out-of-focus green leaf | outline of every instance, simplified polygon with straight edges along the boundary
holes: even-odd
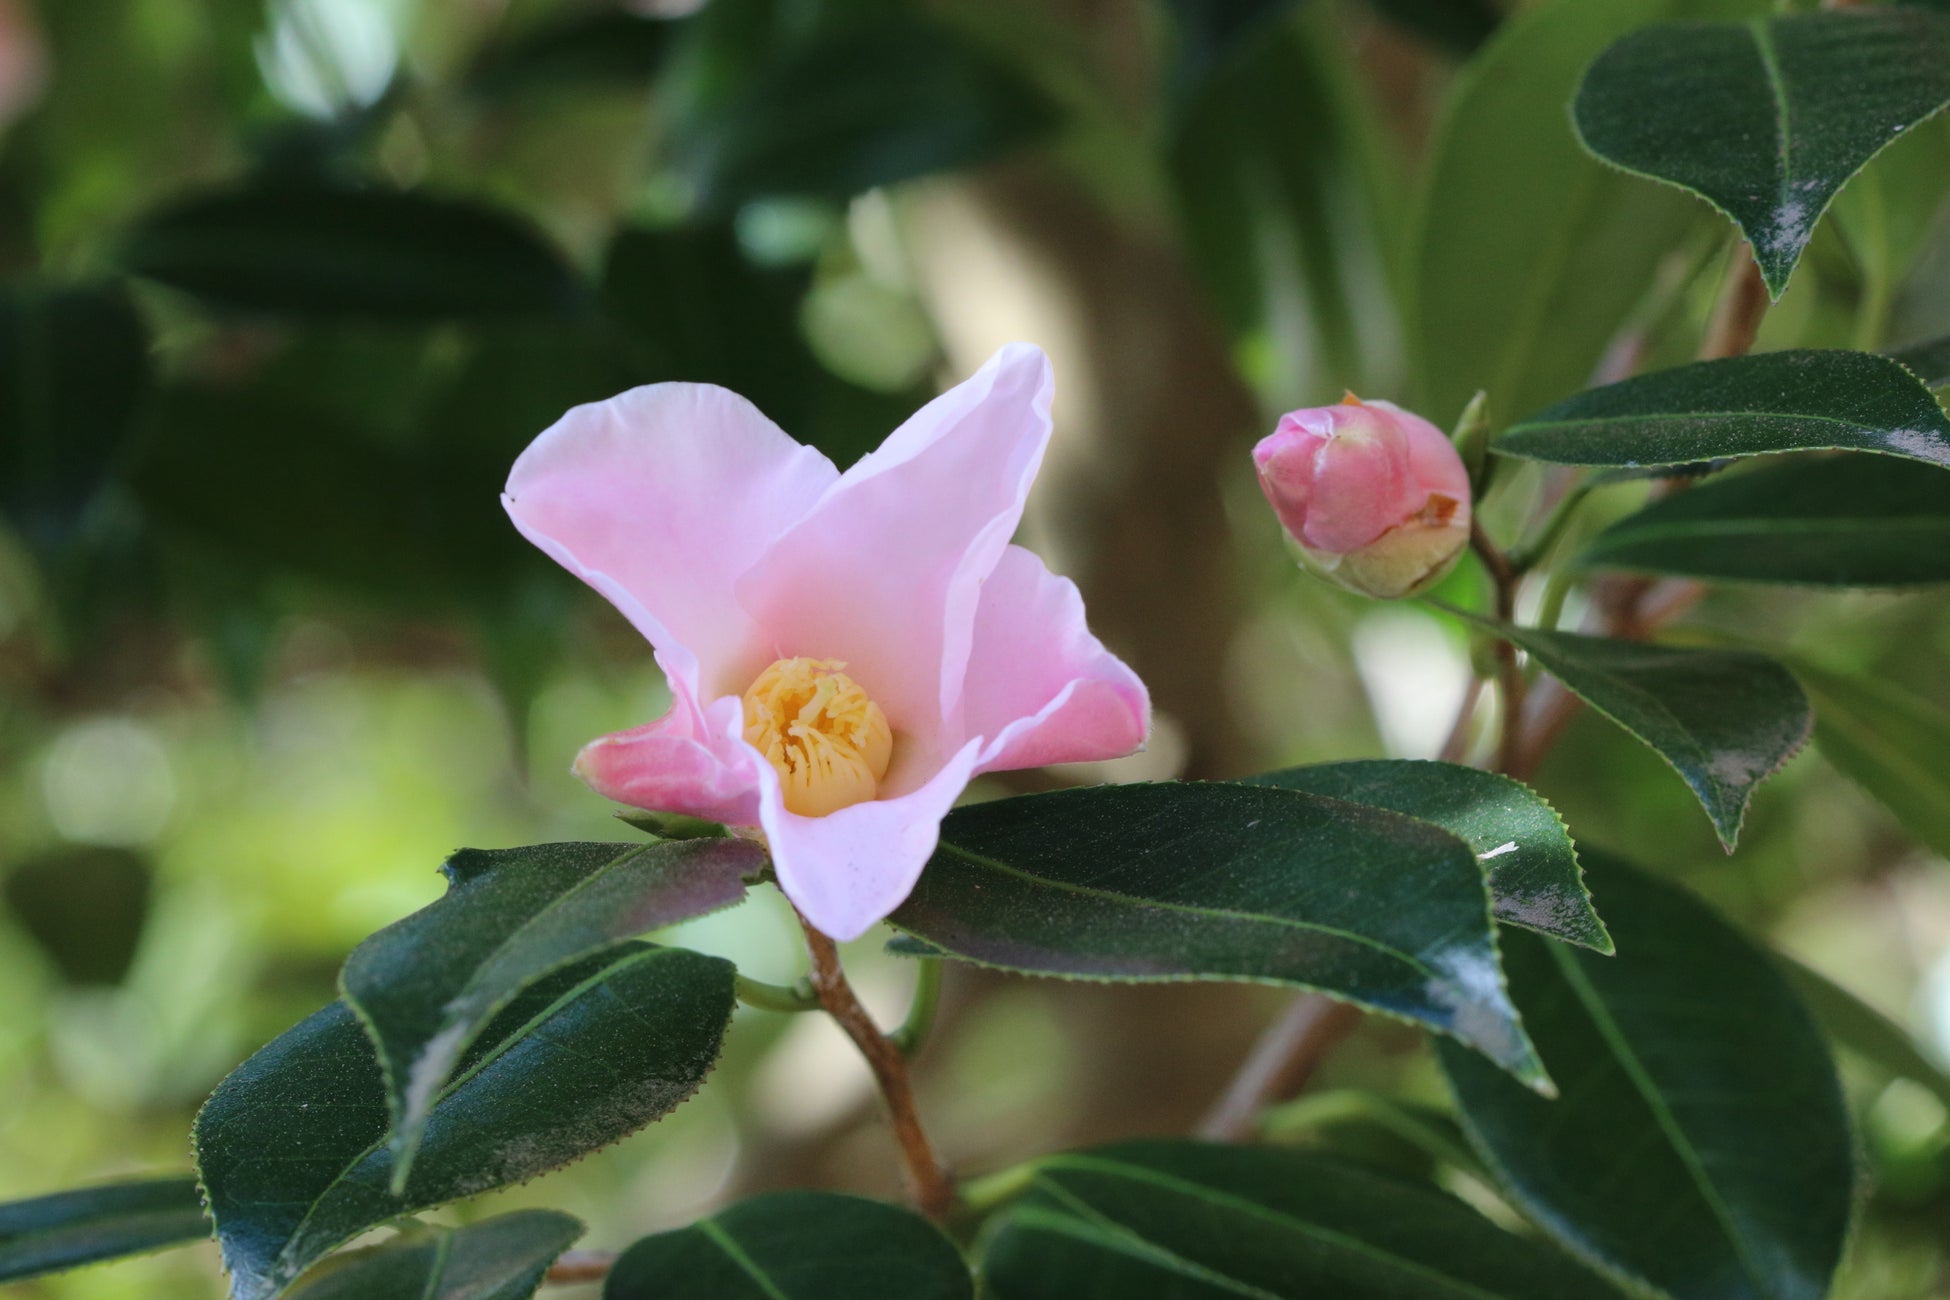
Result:
[[[1569,831],[1549,803],[1523,783],[1497,773],[1451,763],[1373,759],[1286,769],[1249,778],[1246,783],[1293,789],[1390,810],[1440,825],[1468,843],[1484,870],[1496,918],[1605,953],[1613,947],[1586,889]]]
[[[450,885],[445,897],[369,937],[349,956],[341,975],[341,991],[370,1033],[385,1072],[391,1115],[392,1192],[405,1188],[433,1105],[477,1035],[521,992],[562,968],[623,945],[635,936],[737,903],[767,863],[764,851],[751,841],[725,838],[649,844],[563,843],[502,850],[460,850],[441,867]]]
[[[1890,682],[1832,672],[1797,659],[1793,669],[1815,701],[1817,747],[1826,759],[1885,806],[1913,836],[1940,856],[1950,856],[1950,714]]]
[[[648,84],[667,59],[674,34],[673,23],[617,9],[573,14],[502,44],[490,45],[466,76],[466,89],[482,97],[495,98],[541,90],[575,90],[616,85]]]
[[[1731,853],[1754,789],[1803,747],[1813,724],[1813,712],[1794,676],[1776,660],[1755,652],[1664,646],[1485,622],[1488,627],[1526,652],[1581,699],[1655,751],[1676,770],[1704,807],[1722,843]]]
[[[125,292],[118,287],[51,289],[24,287],[0,292],[0,514],[31,543],[44,548],[67,540],[93,498],[122,464],[130,431],[150,379],[147,331]]]
[[[1040,133],[1052,120],[1052,111],[1035,85],[951,28],[904,7],[865,6],[858,14],[833,10],[802,39],[790,40],[745,68],[738,88],[680,114],[671,147],[673,160],[703,209],[726,213],[753,199],[789,195],[847,198],[866,189],[983,161]]]
[[[1448,1195],[1336,1159],[1293,1152],[1158,1140],[1054,1155],[1037,1162],[1029,1192],[1006,1212],[986,1244],[981,1273],[995,1300],[1126,1300],[1131,1296],[1215,1300],[1219,1297],[1333,1297],[1337,1300],[1429,1300],[1493,1296],[1513,1300],[1591,1300],[1616,1295],[1609,1285],[1544,1244],[1508,1233]]]
[[[339,316],[418,321],[574,312],[583,302],[584,290],[559,254],[525,223],[507,213],[470,202],[415,193],[283,183],[194,196],[149,215],[128,235],[122,259],[131,271],[181,289],[222,307],[301,316]]]
[[[478,1037],[455,1078],[436,1098],[406,1191],[394,1196],[385,1080],[364,1029],[346,1004],[334,1003],[273,1041],[221,1082],[193,1128],[197,1161],[236,1300],[269,1300],[335,1247],[370,1228],[415,1211],[535,1177],[620,1139],[672,1110],[693,1094],[714,1064],[734,1005],[733,968],[724,960],[639,943],[625,946],[548,978],[519,997]]]
[[[1934,467],[1885,456],[1803,458],[1717,478],[1655,502],[1598,534],[1580,558],[1588,566],[1728,580],[1832,586],[1892,586],[1950,581],[1950,475]]]
[[[1501,990],[1494,931],[1481,871],[1467,843],[1437,826],[1383,809],[1295,791],[1226,784],[1158,784],[1103,787],[1011,798],[956,810],[943,823],[939,849],[892,921],[926,943],[921,949],[1024,973],[1102,980],[1247,980],[1305,986],[1455,1036],[1537,1088],[1549,1087]]]
[[[1587,850],[1585,855],[1619,951],[1604,959],[1529,935],[1511,935],[1508,947],[1512,991],[1562,1087],[1558,1100],[1536,1099],[1466,1053],[1441,1045],[1439,1057],[1463,1110],[1464,1127],[1510,1195],[1536,1222],[1570,1249],[1619,1277],[1683,1300],[1813,1300],[1825,1294],[1850,1229],[1854,1167],[1847,1112],[1826,1044],[1808,1013],[1766,953],[1680,889]]]
[[[1891,354],[1897,361],[1905,366],[1931,389],[1950,385],[1950,336],[1910,345]]]
[[[1589,157],[1577,142],[1564,108],[1586,66],[1610,41],[1648,22],[1689,18],[1734,18],[1767,11],[1767,0],[1558,0],[1515,14],[1463,70],[1438,129],[1411,246],[1413,266],[1404,308],[1408,346],[1422,388],[1419,409],[1445,427],[1480,389],[1503,417],[1556,400],[1587,384],[1611,340],[1657,278],[1658,267],[1706,217],[1680,195],[1636,182]]]
[[[1299,0],[1168,0],[1168,6],[1177,21],[1178,53],[1178,78],[1182,86],[1194,86],[1224,65],[1232,54],[1275,25],[1285,14],[1297,7]]]
[[[569,1215],[547,1210],[522,1210],[458,1228],[420,1226],[392,1241],[330,1257],[286,1294],[294,1300],[525,1300],[534,1295],[551,1263],[583,1234],[584,1225]]]
[[[681,1229],[643,1238],[620,1255],[605,1284],[603,1300],[850,1300],[854,1297],[884,1297],[888,1300],[970,1300],[974,1294],[969,1270],[957,1249],[939,1229],[908,1210],[864,1198],[819,1191],[787,1191],[752,1197]]]
[[[1908,1031],[1846,988],[1804,964],[1782,956],[1779,960],[1786,976],[1807,1007],[1834,1041],[1893,1075],[1919,1083],[1950,1108],[1950,1075],[1939,1062],[1924,1053]]]
[[[0,1282],[8,1282],[208,1238],[210,1230],[194,1178],[180,1177],[102,1185],[0,1205]]]
[[[1864,8],[1859,11],[1785,15],[1739,23],[1660,25],[1624,37],[1597,58],[1579,88],[1573,109],[1580,137],[1595,154],[1626,170],[1690,190],[1732,217],[1751,244],[1769,289],[1778,299],[1824,211],[1845,182],[1886,144],[1950,102],[1950,19],[1920,12]]]
[[[797,439],[818,447],[843,467],[871,449],[932,394],[878,394],[844,382],[820,367],[797,325],[812,276],[806,268],[758,268],[745,256],[729,223],[702,223],[659,230],[625,228],[611,240],[603,277],[603,297],[611,316],[627,330],[639,367],[660,378],[720,384],[744,395]]]
[[[1673,466],[1718,459],[1804,450],[1854,450],[1904,457],[1950,468],[1950,421],[1933,395],[1903,365],[1885,356],[1838,350],[1792,350],[1703,362],[1640,376],[1581,393],[1515,423],[1491,445],[1500,454],[1555,463],[1631,468]]]
[[[1473,53],[1493,35],[1503,19],[1503,13],[1492,0],[1368,0],[1376,11],[1403,28],[1437,45],[1465,55]]]
[[[132,963],[150,910],[153,870],[147,858],[129,849],[106,846],[65,846],[41,852],[14,865],[0,882],[0,892],[21,928],[35,940],[66,979],[74,984],[120,984]]]
[[[1341,385],[1359,384],[1364,362],[1361,304],[1378,296],[1384,280],[1374,234],[1381,223],[1364,194],[1353,117],[1366,110],[1341,96],[1328,62],[1340,54],[1283,25],[1210,71],[1185,101],[1168,155],[1188,248],[1225,321],[1237,337],[1281,337],[1292,325],[1292,298],[1304,297],[1320,370]]]

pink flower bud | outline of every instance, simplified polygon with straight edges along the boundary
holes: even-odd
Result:
[[[1447,572],[1468,542],[1470,527],[1470,486],[1468,472],[1449,439],[1431,423],[1386,401],[1364,402],[1349,394],[1340,405],[1290,411],[1253,450],[1261,487],[1310,571],[1349,590],[1380,598],[1409,596],[1429,588]]]

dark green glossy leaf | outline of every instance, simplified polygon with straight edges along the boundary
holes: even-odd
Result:
[[[196,196],[148,216],[129,236],[122,256],[128,268],[224,307],[311,316],[348,316],[416,321],[574,311],[583,291],[560,255],[524,223],[501,211],[468,202],[405,192],[282,184]]]
[[[1417,408],[1446,428],[1478,390],[1486,390],[1499,421],[1561,398],[1587,384],[1610,344],[1689,232],[1706,229],[1712,217],[1683,195],[1627,177],[1592,158],[1579,146],[1565,109],[1585,68],[1612,40],[1647,23],[1678,19],[1735,18],[1768,11],[1768,0],[1566,0],[1519,9],[1461,71],[1432,145],[1426,193],[1416,216],[1404,325],[1414,373],[1423,384]]]
[[[1180,1142],[1142,1142],[1056,1155],[1036,1163],[1030,1192],[1007,1212],[988,1242],[981,1266],[985,1283],[997,1300],[1217,1300],[1222,1297],[1358,1300],[1445,1300],[1497,1297],[1507,1300],[1575,1300],[1616,1295],[1608,1285],[1549,1247],[1505,1232],[1455,1198],[1326,1156]]]
[[[1588,704],[1655,751],[1678,772],[1705,809],[1723,845],[1731,852],[1755,788],[1805,745],[1813,722],[1813,711],[1795,678],[1777,661],[1755,652],[1666,646],[1489,623]]]
[[[1771,293],[1778,299],[1821,217],[1841,186],[1888,143],[1950,102],[1950,19],[1921,12],[1865,8],[1857,12],[1786,15],[1741,23],[1662,25],[1631,34],[1607,49],[1586,74],[1573,105],[1578,131],[1589,149],[1618,167],[1695,192],[1734,219],[1751,244]]]
[[[478,1039],[455,1080],[436,1098],[406,1191],[393,1195],[386,1084],[369,1040],[353,1011],[337,1002],[277,1038],[224,1080],[197,1118],[194,1133],[198,1164],[236,1300],[268,1300],[336,1246],[366,1230],[409,1213],[537,1176],[620,1139],[672,1110],[694,1092],[714,1064],[733,1008],[733,970],[728,961],[633,943],[551,977],[517,998]]]
[[[1563,1088],[1558,1101],[1535,1099],[1462,1051],[1438,1050],[1472,1139],[1521,1208],[1566,1246],[1622,1278],[1640,1279],[1681,1300],[1815,1300],[1825,1294],[1850,1227],[1854,1159],[1843,1097],[1823,1037],[1768,955],[1682,890],[1585,850],[1618,949],[1616,957],[1600,959],[1530,935],[1511,935],[1508,946],[1513,993]]]
[[[868,1296],[890,1300],[972,1300],[970,1271],[954,1245],[934,1226],[907,1210],[865,1198],[818,1191],[791,1191],[752,1197],[681,1229],[644,1238],[622,1253],[606,1282],[603,1300],[846,1300]]]
[[[1950,336],[1913,344],[1889,354],[1896,360],[1914,373],[1921,382],[1934,389],[1950,384]]]
[[[1777,957],[1780,966],[1801,999],[1833,1041],[1893,1075],[1920,1083],[1950,1109],[1950,1075],[1941,1063],[1921,1050],[1912,1034],[1875,1007],[1827,976],[1791,958]]]
[[[1247,784],[1277,786],[1387,809],[1437,824],[1465,840],[1483,866],[1496,918],[1609,954],[1613,946],[1584,886],[1573,843],[1564,824],[1550,804],[1523,783],[1499,774],[1452,763],[1373,759],[1294,768],[1248,778]]]
[[[35,941],[66,980],[79,985],[118,985],[129,971],[149,915],[154,871],[148,858],[130,849],[110,846],[66,845],[42,851],[14,864],[0,882],[0,894],[18,925]]]
[[[1681,465],[1717,459],[1806,450],[1847,450],[1883,453],[1950,467],[1950,422],[1932,394],[1908,370],[1890,358],[1848,351],[1792,350],[1705,362],[1640,376],[1580,394],[1513,424],[1491,447],[1501,454],[1554,463],[1632,468]]]
[[[661,70],[669,54],[673,33],[673,23],[624,11],[601,10],[573,14],[488,49],[466,76],[467,90],[489,99],[542,90],[584,90],[594,87],[645,85]]]
[[[503,850],[461,850],[442,866],[450,887],[442,899],[367,938],[346,961],[339,984],[346,1001],[367,1026],[385,1072],[392,1123],[392,1191],[405,1187],[434,1100],[480,1032],[521,992],[562,968],[624,944],[637,935],[738,903],[765,866],[765,853],[757,844],[736,838],[648,844],[562,843]]]
[[[420,1226],[393,1241],[331,1257],[286,1294],[294,1300],[525,1300],[534,1295],[551,1263],[583,1234],[584,1225],[569,1215],[547,1210],[524,1210],[458,1228]]]
[[[1464,55],[1474,52],[1492,36],[1503,19],[1502,10],[1491,0],[1368,0],[1375,10],[1399,26],[1434,44]]]
[[[1893,586],[1950,581],[1950,475],[1937,468],[1891,457],[1865,456],[1796,460],[1720,477],[1660,500],[1597,535],[1580,559],[1587,566],[1727,580],[1838,586]]]
[[[1052,118],[1042,93],[1014,70],[951,29],[902,6],[849,15],[840,9],[803,40],[792,41],[749,66],[736,92],[683,114],[672,146],[676,163],[705,209],[726,213],[753,199],[790,194],[845,199],[866,189],[979,162],[1039,134]]]
[[[947,955],[1024,973],[1106,980],[1252,980],[1311,988],[1455,1036],[1539,1088],[1549,1087],[1503,994],[1483,876],[1468,845],[1446,830],[1390,811],[1299,792],[1228,784],[1161,784],[1102,787],[1012,798],[956,810],[943,823],[940,846],[893,922]]]
[[[8,1282],[208,1238],[210,1229],[194,1178],[181,1177],[109,1184],[0,1205],[0,1282]]]
[[[92,500],[117,469],[150,376],[147,331],[125,293],[118,288],[48,290],[18,288],[0,294],[0,513],[30,542],[43,548],[61,543],[71,534]]]
[[[1827,671],[1798,660],[1793,669],[1815,701],[1815,739],[1822,756],[1886,807],[1916,839],[1940,855],[1950,855],[1950,713],[1892,683]]]

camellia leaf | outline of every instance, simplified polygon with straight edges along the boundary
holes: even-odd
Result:
[[[1928,387],[1937,388],[1950,384],[1950,336],[1913,344],[1893,352],[1892,357],[1911,371]]]
[[[1816,702],[1815,741],[1824,758],[1885,806],[1915,838],[1940,855],[1950,856],[1950,763],[1950,715],[1929,701],[1887,682],[1832,672],[1797,659],[1793,669]]]
[[[603,1300],[851,1300],[855,1297],[885,1297],[889,1300],[973,1300],[972,1277],[958,1250],[938,1228],[907,1210],[864,1198],[819,1191],[790,1191],[752,1197],[681,1229],[645,1237],[623,1252],[606,1280]]]
[[[1518,1205],[1567,1247],[1612,1273],[1681,1300],[1813,1300],[1825,1294],[1850,1225],[1854,1171],[1848,1117],[1823,1036],[1767,954],[1680,889],[1587,851],[1619,953],[1605,960],[1530,935],[1512,935],[1508,945],[1512,991],[1564,1090],[1556,1102],[1534,1098],[1464,1051],[1438,1049],[1471,1138]]]
[[[1509,1300],[1573,1300],[1614,1296],[1608,1284],[1547,1246],[1502,1230],[1460,1201],[1434,1190],[1329,1157],[1262,1149],[1155,1140],[1060,1154],[1036,1162],[1029,1191],[1005,1213],[987,1244],[982,1263],[984,1282],[996,1300],[1124,1300],[1128,1297],[1332,1297],[1336,1300],[1429,1300],[1493,1296]]]
[[[1683,465],[1710,460],[1804,450],[1870,451],[1950,467],[1950,421],[1930,391],[1894,359],[1865,353],[1824,350],[1792,350],[1703,362],[1637,377],[1582,393],[1512,425],[1491,447],[1500,454],[1554,463],[1631,468]]]
[[[1613,946],[1586,890],[1569,831],[1549,803],[1523,783],[1500,774],[1452,763],[1396,760],[1368,760],[1293,768],[1252,777],[1244,783],[1298,790],[1391,810],[1442,826],[1467,842],[1484,868],[1496,918],[1607,954]]]
[[[1495,936],[1481,871],[1467,843],[1437,826],[1386,810],[1295,791],[1226,784],[1159,784],[1103,787],[1018,797],[955,810],[943,823],[940,846],[893,922],[924,942],[895,942],[907,952],[935,952],[1023,973],[1101,980],[1248,980],[1306,987],[1455,1036],[1540,1090],[1549,1085],[1500,985]]]
[[[1723,845],[1731,853],[1754,789],[1803,747],[1815,720],[1806,696],[1786,667],[1765,655],[1747,651],[1666,646],[1519,627],[1479,620],[1532,657],[1577,696],[1655,751],[1677,771],[1704,807]]]
[[[7,1282],[208,1238],[211,1232],[194,1178],[174,1177],[101,1185],[0,1205],[0,1282]]]
[[[286,1294],[293,1300],[529,1300],[553,1261],[583,1234],[583,1224],[569,1215],[547,1210],[525,1210],[499,1216],[459,1228],[421,1226],[393,1241],[331,1257]]]
[[[466,75],[466,90],[489,100],[539,90],[647,85],[667,61],[674,23],[625,11],[597,10],[560,19],[502,44],[491,45]]]
[[[384,1070],[393,1121],[392,1191],[405,1188],[433,1102],[476,1037],[518,994],[548,975],[661,927],[731,905],[745,897],[745,883],[761,874],[767,858],[758,844],[734,838],[644,844],[562,843],[503,850],[461,850],[443,865],[450,889],[442,899],[365,939],[344,964],[340,984],[346,1002],[368,1028]]]
[[[1586,566],[1727,580],[1838,586],[1892,586],[1950,581],[1950,475],[1937,468],[1891,457],[1843,456],[1793,460],[1720,477],[1655,502],[1597,535],[1580,558]]]
[[[1578,143],[1565,108],[1589,63],[1612,41],[1645,24],[1671,20],[1744,18],[1769,11],[1769,0],[1565,0],[1517,8],[1459,75],[1431,146],[1427,188],[1415,220],[1404,324],[1413,373],[1422,381],[1417,408],[1446,428],[1478,390],[1487,390],[1499,420],[1559,399],[1584,386],[1674,250],[1713,219],[1688,196],[1622,174],[1591,157]]]
[[[0,292],[0,513],[26,540],[44,548],[59,544],[71,534],[91,501],[116,470],[150,379],[147,331],[124,290],[106,287],[48,290],[29,287]]]
[[[193,197],[149,216],[130,235],[122,256],[129,269],[225,307],[277,313],[417,320],[569,312],[581,305],[584,291],[561,256],[524,223],[504,212],[467,202],[414,193],[281,183]]]
[[[1778,299],[1820,218],[1839,189],[1885,145],[1950,102],[1950,19],[1923,12],[1869,8],[1854,12],[1785,15],[1739,23],[1661,25],[1633,33],[1609,47],[1588,71],[1573,103],[1578,132],[1591,152],[1626,170],[1691,190],[1733,218],[1751,244],[1771,294]]]
[[[792,24],[774,23],[784,46],[749,64],[735,93],[686,109],[672,143],[675,161],[707,211],[729,212],[754,199],[788,195],[844,199],[870,188],[979,162],[1039,133],[1052,119],[1044,95],[1015,70],[951,28],[904,7],[859,6],[856,14],[841,6],[802,39],[791,39]],[[708,40],[710,27],[696,29]]]
[[[390,1121],[384,1079],[360,1021],[342,1002],[323,1009],[269,1044],[223,1081],[197,1118],[194,1134],[198,1165],[236,1300],[268,1300],[336,1246],[372,1227],[425,1208],[538,1176],[619,1139],[671,1111],[692,1094],[715,1063],[734,1004],[734,968],[722,959],[637,943],[561,972],[518,997],[477,1040],[457,1076],[436,1098],[406,1191],[391,1193]]]
[[[1786,957],[1777,958],[1791,985],[1832,1040],[1891,1074],[1921,1084],[1950,1109],[1950,1072],[1918,1046],[1914,1036],[1884,1013],[1832,979],[1802,963]]]

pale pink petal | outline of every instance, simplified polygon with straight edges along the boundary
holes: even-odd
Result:
[[[785,811],[778,796],[775,775],[765,786],[761,814],[779,887],[806,919],[825,935],[842,942],[854,939],[892,912],[907,897],[937,845],[941,823],[972,775],[978,742],[971,741],[951,757],[924,784],[900,796],[855,805],[818,817],[802,817]]]
[[[896,764],[913,775],[889,782],[899,794],[939,767],[964,734],[956,721],[981,584],[1013,534],[1049,436],[1052,378],[1041,351],[1018,343],[1003,349],[970,379],[923,408],[874,453],[849,470],[737,585],[738,599],[771,640],[762,657],[805,655],[839,660],[885,711],[907,756]]]
[[[985,741],[977,762],[977,772],[1116,758],[1141,748],[1149,731],[1149,695],[1135,673],[1088,631],[1081,596],[1070,580],[1050,574],[1039,557],[1021,547],[1009,546],[982,590],[966,680],[964,726]]]
[[[714,679],[726,661],[742,658],[757,633],[731,592],[732,585],[785,531],[800,520],[839,477],[824,455],[792,440],[743,397],[709,384],[669,383],[640,387],[604,402],[574,408],[529,446],[511,472],[503,503],[521,532],[606,597],[656,646],[670,669],[706,697],[742,690],[744,684],[698,679],[698,664]]]
[[[726,696],[705,709],[692,702],[679,679],[672,678],[678,696],[667,713],[650,724],[598,738],[585,746],[575,761],[575,771],[594,791],[621,804],[658,811],[681,813],[731,825],[755,826],[759,820],[759,760],[750,747],[731,737],[743,723],[738,699]]]

